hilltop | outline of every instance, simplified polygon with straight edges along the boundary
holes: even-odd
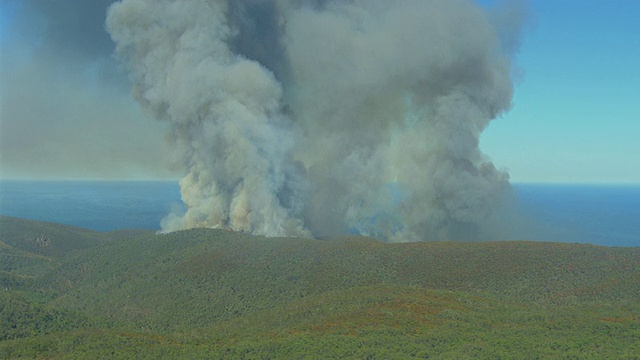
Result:
[[[640,332],[640,248],[613,248],[576,244],[532,242],[491,242],[475,243],[445,242],[389,244],[363,237],[349,236],[328,240],[259,237],[222,230],[197,229],[161,235],[148,231],[131,230],[102,233],[55,224],[0,217],[1,309],[0,357],[86,357],[139,358],[178,357],[315,358],[338,357],[372,358],[477,357],[568,356],[628,358],[640,352],[637,340]]]

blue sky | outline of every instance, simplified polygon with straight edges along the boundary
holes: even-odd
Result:
[[[483,135],[481,148],[499,166],[508,168],[513,182],[614,183],[640,183],[640,21],[640,1],[630,0],[608,1],[603,0],[569,1],[537,0],[532,2],[533,16],[532,26],[526,31],[517,61],[523,75],[516,85],[516,91],[511,112],[493,122]]]
[[[498,167],[508,168],[513,182],[608,183],[640,183],[640,9],[640,0],[532,0],[531,5],[532,18],[523,36],[521,49],[516,57],[519,72],[512,110],[492,123],[482,136],[481,148]],[[45,70],[61,71],[62,75],[39,80],[35,76],[17,84],[26,88],[32,81],[39,92],[29,94],[31,103],[42,103],[39,98],[52,93],[57,96],[43,112],[64,120],[60,129],[50,129],[37,122],[38,112],[30,111],[33,119],[14,124],[7,120],[7,110],[15,103],[8,103],[7,88],[22,72],[33,74],[42,69],[41,59],[15,69],[16,60],[29,53],[30,46],[14,46],[16,42],[33,41],[33,33],[13,34],[7,25],[16,12],[10,5],[21,3],[14,0],[0,2],[0,23],[1,59],[0,96],[5,96],[0,103],[0,134],[5,145],[0,152],[0,177],[63,177],[67,174],[82,178],[179,178],[179,174],[171,173],[162,162],[168,155],[163,146],[166,126],[147,117],[130,98],[130,91],[119,81],[102,83],[100,89],[83,89],[81,96],[71,93],[87,80],[86,76],[109,73],[111,64],[90,74],[78,75],[63,66],[47,66]],[[93,108],[94,103],[110,110],[108,116],[77,128],[74,118],[81,119]],[[10,139],[23,133],[32,136],[43,146],[13,152],[8,144],[18,142]],[[73,160],[73,166],[65,168],[70,162],[45,157],[47,149],[51,145]],[[81,59],[83,66],[96,70],[93,57],[103,56],[102,49],[96,49]],[[69,98],[87,101],[87,106],[60,107]],[[80,132],[82,137],[58,141],[66,130]],[[115,169],[104,155],[109,153],[119,165]],[[63,64],[66,52],[50,57]],[[68,78],[73,80],[67,85],[55,82]],[[142,138],[132,136],[143,131],[149,136]],[[39,161],[30,164],[28,160],[39,156]],[[77,148],[84,148],[85,152],[78,155]],[[481,0],[486,4],[495,0]],[[114,122],[120,125],[116,132]]]

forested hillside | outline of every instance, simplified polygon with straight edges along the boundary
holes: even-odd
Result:
[[[162,235],[134,230],[101,233],[67,226],[0,217],[0,324],[0,358],[93,358],[98,357],[121,358],[305,358],[349,357],[358,358],[500,358],[536,357],[634,358],[640,351],[640,248],[610,248],[586,245],[532,242],[491,242],[483,243],[439,242],[388,244],[357,236],[323,240],[257,237],[223,230],[198,229]]]

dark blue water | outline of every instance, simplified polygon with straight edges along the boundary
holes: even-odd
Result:
[[[169,213],[173,206],[179,206],[181,202],[178,183],[174,182],[104,181],[49,181],[45,182],[35,181],[0,181],[0,215],[5,215],[36,220],[60,223],[101,231],[107,231],[119,229],[149,229],[158,230],[161,219]]]
[[[557,185],[519,184],[514,186],[517,194],[517,207],[520,213],[529,223],[535,229],[529,237],[533,240],[586,243],[609,246],[640,246],[640,186],[620,185]]]
[[[169,213],[173,207],[181,206],[178,183],[174,182],[36,182],[0,181],[0,214],[37,220],[61,223],[102,231],[129,228],[158,230],[161,219]],[[516,194],[516,203],[514,207],[524,221],[515,226],[509,238],[516,239],[586,243],[610,246],[640,246],[640,186],[537,185],[518,184],[514,186]]]

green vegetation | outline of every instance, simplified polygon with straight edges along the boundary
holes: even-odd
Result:
[[[158,235],[145,231],[121,231],[101,233],[59,225],[0,217],[0,324],[0,358],[319,358],[441,358],[594,358],[634,359],[640,350],[640,248],[612,248],[574,244],[523,242],[464,243],[450,242],[387,244],[363,237],[345,237],[328,241],[258,237],[221,230],[201,229]]]

